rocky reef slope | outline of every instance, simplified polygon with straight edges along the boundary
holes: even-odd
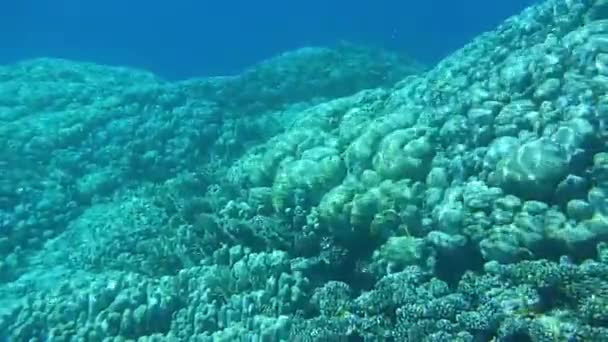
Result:
[[[37,60],[0,68],[0,277],[0,331],[15,340],[174,341],[608,341],[608,17],[606,0],[548,0],[530,8],[476,39],[426,72],[413,62],[389,54],[347,46],[334,49],[307,48],[276,57],[238,76],[167,83],[146,72],[53,60]]]

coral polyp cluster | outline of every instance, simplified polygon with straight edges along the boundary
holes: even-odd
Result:
[[[306,48],[280,55],[235,76],[168,82],[143,71],[50,59],[26,61],[0,68],[0,335],[16,341],[498,341],[608,341],[608,5],[602,0],[546,0],[523,11],[428,69],[407,58],[360,47]]]

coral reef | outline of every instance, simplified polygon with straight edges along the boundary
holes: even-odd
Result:
[[[602,0],[545,0],[480,36],[425,72],[416,62],[384,52],[351,46],[301,49],[278,56],[235,76],[169,83],[143,71],[47,59],[0,67],[0,307],[0,337],[20,341],[490,341],[608,341],[608,4]]]

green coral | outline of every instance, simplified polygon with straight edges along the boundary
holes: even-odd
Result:
[[[497,184],[507,192],[512,193],[530,199],[543,199],[551,195],[559,182],[568,174],[570,160],[568,155],[562,146],[546,138],[542,138],[524,144],[505,158],[498,164],[497,169],[493,176]]]
[[[304,205],[308,206],[317,204],[325,193],[330,190],[342,180],[345,174],[345,166],[343,160],[335,153],[326,153],[331,151],[318,150],[309,154],[302,159],[297,159],[288,158],[282,162],[277,172],[273,185],[273,206],[279,213],[288,208],[292,208],[298,205]]]
[[[374,167],[379,174],[385,178],[398,180],[408,178],[408,179],[421,180],[425,179],[430,169],[430,163],[434,155],[434,148],[428,137],[424,135],[425,129],[415,128],[403,129],[394,131],[384,138],[380,144],[378,151],[373,161]]]

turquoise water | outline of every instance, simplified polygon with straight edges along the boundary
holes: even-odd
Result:
[[[520,11],[535,0],[515,0],[495,2],[476,0],[458,1],[432,0],[413,2],[387,0],[377,3],[359,0],[352,1],[342,0],[327,1],[317,0],[290,2],[276,0],[254,1],[236,0],[205,2],[194,0],[183,0],[172,2],[135,0],[127,1],[113,0],[86,2],[75,0],[57,0],[53,1],[7,1],[0,6],[0,63],[8,63],[24,59],[45,56],[97,62],[102,64],[125,65],[147,69],[165,78],[182,79],[199,76],[234,74],[264,59],[305,46],[332,46],[341,41],[380,47],[404,53],[424,62],[433,63],[466,43],[479,33],[493,28],[506,18]]]
[[[214,66],[213,76],[248,62],[250,66],[226,76],[169,77],[161,59],[125,58],[123,66],[78,54],[20,59],[0,66],[0,339],[11,341],[349,341],[608,341],[608,2],[596,0],[544,0],[468,39],[456,50],[434,62],[415,53],[352,41],[325,45],[301,44],[260,61],[253,55]],[[181,70],[195,70],[197,65],[184,62]]]

